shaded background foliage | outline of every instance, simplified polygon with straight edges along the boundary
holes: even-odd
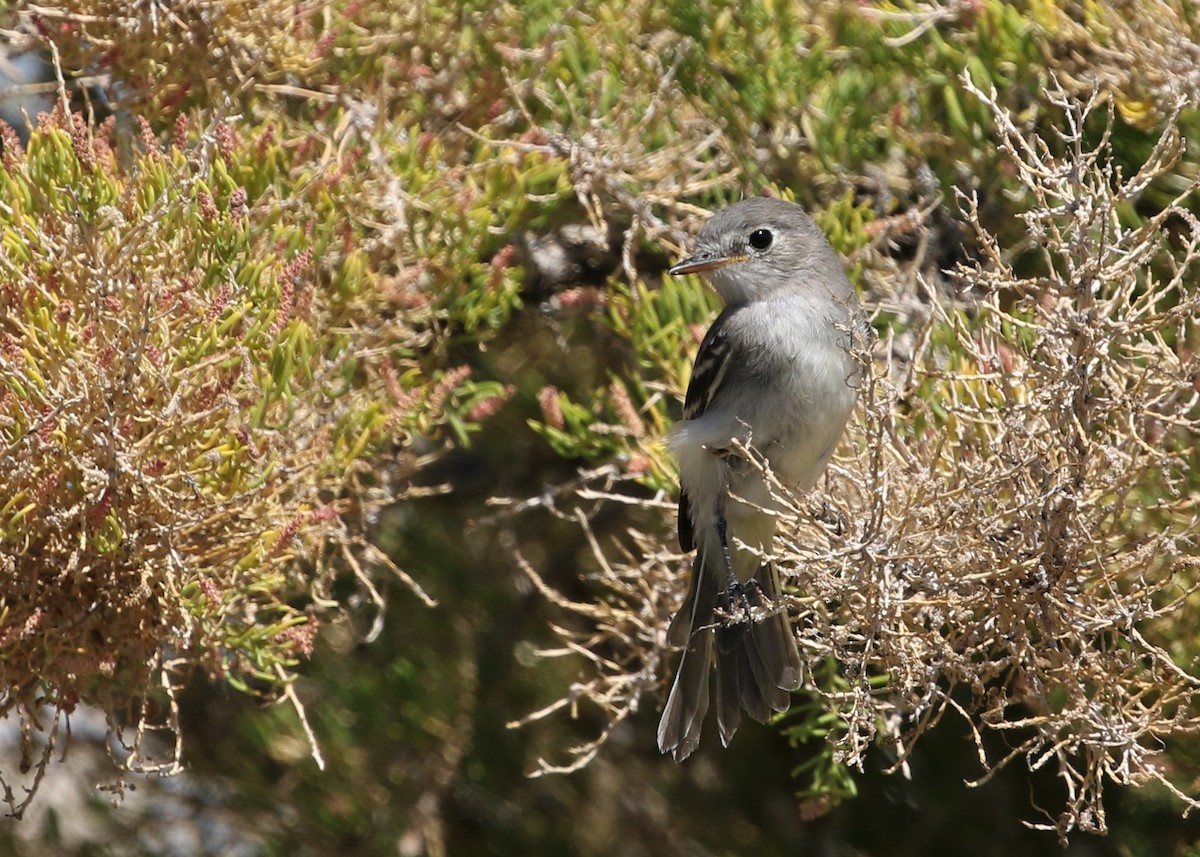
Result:
[[[871,771],[827,785],[859,794],[817,819],[803,819],[792,769],[820,753],[820,740],[798,748],[773,729],[742,730],[730,751],[706,744],[687,767],[668,765],[653,749],[653,694],[582,773],[528,780],[525,774],[606,726],[594,711],[514,731],[505,724],[549,704],[579,677],[578,663],[536,659],[562,617],[517,569],[515,551],[565,596],[588,601],[595,558],[575,521],[510,516],[488,498],[564,497],[585,466],[647,500],[645,510],[595,505],[590,530],[606,544],[636,525],[656,539],[671,538],[660,505],[673,483],[653,445],[676,412],[696,334],[716,305],[692,284],[660,281],[699,213],[766,187],[785,189],[812,210],[884,313],[876,326],[911,338],[918,274],[947,295],[954,287],[943,271],[980,253],[954,192],[976,194],[979,219],[1025,276],[1041,265],[1015,215],[1031,203],[999,149],[988,107],[963,91],[962,69],[985,91],[991,83],[1021,130],[1046,132],[1061,119],[1043,97],[1053,75],[1081,98],[1098,85],[1117,110],[1112,156],[1133,175],[1181,100],[1186,153],[1126,216],[1152,216],[1196,177],[1198,31],[1194,4],[1179,2],[722,3],[441,3],[235,3],[192,0],[169,7],[103,2],[15,6],[4,31],[11,52],[54,44],[67,71],[88,79],[72,104],[95,128],[109,110],[114,151],[136,146],[136,116],[146,119],[159,144],[200,139],[219,123],[233,131],[230,179],[264,223],[280,217],[310,232],[315,286],[329,306],[323,330],[344,343],[360,330],[407,331],[404,343],[367,338],[357,363],[360,388],[406,414],[386,426],[413,469],[412,498],[357,522],[440,603],[432,610],[395,577],[374,577],[387,610],[378,638],[370,593],[345,572],[329,584],[348,614],[345,623],[324,623],[297,689],[329,767],[319,774],[291,708],[262,708],[212,675],[198,675],[180,699],[187,775],[166,781],[126,778],[138,787],[114,808],[88,784],[116,777],[83,710],[69,761],[49,774],[53,792],[7,832],[12,853],[668,853],[1041,853],[1061,850],[1052,836],[1019,825],[1056,798],[1052,773],[1008,769],[977,790],[961,784],[978,773],[970,740],[947,723],[911,761],[911,778]],[[1197,832],[1167,795],[1148,788],[1108,793],[1111,836],[1073,840],[1073,853],[1188,854]],[[1172,746],[1180,770],[1194,770],[1195,747]],[[1193,630],[1179,628],[1179,662],[1193,657]],[[397,474],[385,460],[378,483]]]

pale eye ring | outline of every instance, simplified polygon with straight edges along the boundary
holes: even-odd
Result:
[[[749,243],[751,247],[757,250],[765,250],[770,247],[773,241],[773,234],[769,229],[761,228],[753,231],[749,237]]]

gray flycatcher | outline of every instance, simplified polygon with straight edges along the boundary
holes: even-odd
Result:
[[[802,665],[771,553],[778,506],[761,471],[736,450],[737,445],[758,450],[781,483],[797,490],[811,489],[824,470],[855,404],[860,367],[850,351],[867,325],[841,259],[821,231],[798,205],[777,199],[757,198],[739,202],[713,215],[699,231],[695,253],[668,271],[673,275],[702,273],[726,305],[700,345],[686,396],[683,418],[669,442],[680,468],[679,537],[683,551],[696,550],[688,592],[667,633],[668,644],[685,649],[658,728],[658,748],[680,762],[696,750],[708,705],[710,664],[716,667],[717,718],[722,744],[727,746],[739,724],[741,707],[759,723],[790,706],[790,693],[802,683]]]

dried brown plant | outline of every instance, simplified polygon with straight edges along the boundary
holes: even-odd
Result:
[[[321,30],[322,20],[331,13],[329,0],[247,2],[243,0],[187,0],[168,4],[131,2],[124,0],[81,0],[64,4],[22,4],[21,13],[46,37],[56,31],[76,33],[77,38],[62,40],[68,67],[120,67],[127,85],[119,91],[126,101],[150,96],[159,108],[169,108],[190,97],[205,96],[219,101],[221,95],[231,95],[230,82],[236,82],[234,89],[255,85],[285,87],[318,69],[338,33]]]
[[[1058,771],[1064,803],[1035,826],[1058,832],[1105,831],[1104,786],[1161,783],[1192,809],[1200,800],[1163,761],[1163,747],[1200,729],[1200,682],[1190,630],[1197,623],[1197,440],[1200,436],[1200,361],[1195,354],[1200,224],[1185,204],[1193,186],[1145,221],[1129,216],[1142,191],[1170,169],[1182,148],[1172,113],[1155,149],[1137,175],[1126,176],[1109,156],[1113,109],[1075,101],[1059,89],[1048,97],[1063,119],[1057,139],[1041,139],[1018,128],[995,96],[966,85],[987,106],[1025,206],[1026,246],[1004,249],[979,223],[973,199],[962,201],[982,247],[979,263],[956,270],[957,295],[927,286],[921,300],[879,307],[908,327],[903,337],[887,334],[871,359],[855,421],[820,493],[799,498],[776,486],[790,504],[775,551],[788,579],[809,679],[803,691],[840,724],[827,734],[842,765],[862,769],[872,744],[889,745],[893,771],[904,768],[923,734],[950,712],[963,720],[976,738],[982,781],[1013,762]],[[544,656],[582,656],[582,674],[560,700],[520,721],[524,724],[585,705],[598,707],[610,724],[596,740],[571,750],[568,764],[542,760],[536,774],[574,770],[590,762],[617,725],[647,703],[659,704],[671,660],[663,634],[683,589],[686,566],[668,538],[671,504],[665,496],[648,505],[664,518],[661,533],[630,532],[622,547],[593,541],[595,600],[574,603],[551,589],[527,563],[524,571],[572,619],[554,627],[563,644]],[[605,503],[633,502],[624,475],[602,467],[535,504],[587,524],[592,511]],[[1010,750],[996,759],[985,747],[985,733],[1001,733]]]
[[[1048,5],[1040,18],[1057,44],[1055,68],[1066,88],[1085,96],[1094,86],[1114,95],[1123,120],[1149,131],[1173,111],[1181,97],[1195,103],[1200,96],[1200,23],[1189,0],[1118,0],[1106,3],[1083,3],[1071,0]]]

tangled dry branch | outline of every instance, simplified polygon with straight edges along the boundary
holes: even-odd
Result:
[[[1058,140],[1024,135],[991,93],[966,86],[993,111],[997,135],[1025,200],[1026,247],[1010,253],[979,225],[971,199],[962,206],[980,234],[981,262],[955,271],[960,293],[949,299],[930,286],[921,301],[907,300],[907,335],[884,342],[872,360],[855,421],[819,496],[792,497],[775,550],[795,593],[791,599],[810,678],[802,693],[818,697],[841,725],[829,735],[841,763],[860,769],[871,744],[891,744],[900,769],[928,729],[949,712],[964,718],[976,739],[982,779],[1020,759],[1032,770],[1055,766],[1064,790],[1064,807],[1034,826],[1058,832],[1105,831],[1104,784],[1162,783],[1193,809],[1200,804],[1160,761],[1165,743],[1200,730],[1200,681],[1186,628],[1195,625],[1197,561],[1196,442],[1200,434],[1200,361],[1193,351],[1200,297],[1192,284],[1200,257],[1200,224],[1183,203],[1194,187],[1141,223],[1129,216],[1140,194],[1180,156],[1181,142],[1172,121],[1142,169],[1129,177],[1110,158],[1111,110],[1056,94],[1051,99],[1064,118]],[[592,544],[599,570],[595,601],[575,604],[542,589],[577,621],[554,654],[583,654],[585,676],[558,702],[523,723],[590,701],[616,725],[636,710],[644,691],[661,689],[669,657],[663,631],[680,594],[679,557],[640,532],[623,549]],[[573,752],[574,764],[541,763],[540,773],[575,769],[591,760],[612,730]],[[1003,733],[1010,751],[995,759],[984,745],[986,733]],[[600,492],[622,493],[610,476]],[[836,681],[826,681],[830,659],[838,665]],[[838,514],[813,515],[813,501]],[[558,507],[569,513],[572,497],[559,497]]]

